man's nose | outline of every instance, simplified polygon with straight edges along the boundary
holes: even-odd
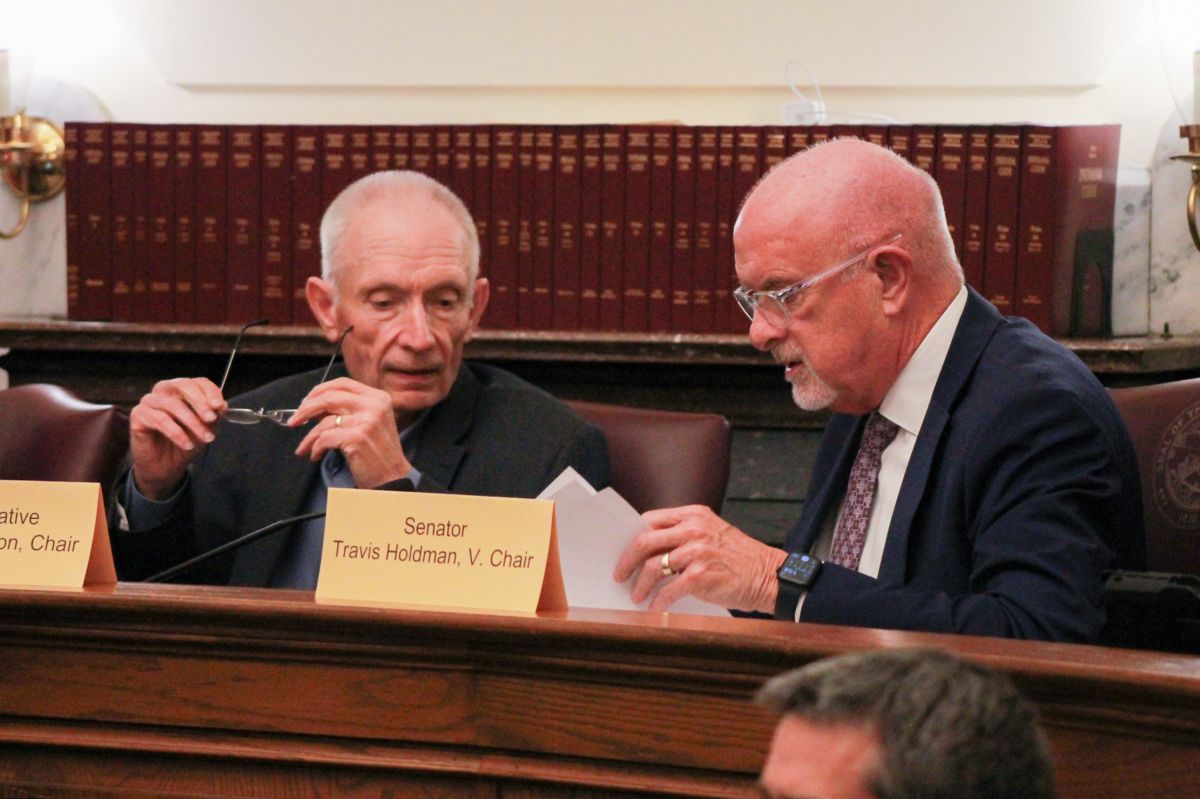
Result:
[[[409,303],[396,320],[396,328],[393,333],[395,341],[406,348],[419,351],[431,348],[435,343],[428,313],[424,303],[417,301]]]
[[[787,327],[773,324],[762,311],[756,311],[751,321],[749,331],[749,338],[752,345],[761,351],[768,351],[778,344]]]

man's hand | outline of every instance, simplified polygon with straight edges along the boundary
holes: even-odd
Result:
[[[185,477],[188,464],[215,438],[213,429],[227,405],[217,386],[206,378],[178,378],[157,383],[132,411],[130,418],[130,447],[133,464],[133,479],[138,490],[150,499],[162,500],[172,495]]]
[[[664,577],[662,555],[669,552],[669,565],[676,576],[663,585],[649,606],[650,610],[665,611],[679,598],[689,595],[730,608],[771,613],[774,609],[777,591],[776,572],[786,557],[786,552],[759,542],[726,522],[705,506],[696,505],[645,512],[643,516],[652,529],[637,536],[619,560],[612,577],[622,583],[633,574],[639,574],[630,593],[635,603],[644,600]]]
[[[294,428],[313,419],[320,419],[295,450],[297,455],[318,461],[330,450],[338,448],[346,459],[357,486],[361,488],[373,488],[408,475],[412,468],[400,444],[394,409],[387,393],[349,378],[343,377],[320,384],[304,399],[288,424]]]

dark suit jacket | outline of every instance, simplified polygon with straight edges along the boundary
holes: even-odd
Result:
[[[598,488],[609,485],[609,464],[604,434],[544,392],[502,370],[485,365],[464,363],[449,394],[425,418],[413,465],[422,473],[420,491],[534,498],[568,465]],[[310,426],[292,430],[267,421],[247,427],[221,422],[214,441],[192,465],[184,498],[169,522],[155,529],[114,534],[114,548],[121,580],[137,580],[281,519],[299,514],[320,470],[319,465],[293,454]],[[265,586],[285,548],[289,531],[258,540],[181,578],[189,582]],[[317,371],[281,379],[229,402],[234,407],[295,408],[313,387],[321,374]]]
[[[979,295],[971,291],[912,453],[893,514],[877,579],[826,563],[804,601],[800,620],[846,625],[1070,641],[1095,641],[1103,624],[1102,570],[1113,568],[1143,568],[1145,555],[1138,471],[1129,437],[1105,389],[1076,357],[1023,320],[1003,317]],[[809,551],[829,514],[838,512],[866,418],[836,414],[830,420],[817,454],[806,507],[786,541],[788,551]]]

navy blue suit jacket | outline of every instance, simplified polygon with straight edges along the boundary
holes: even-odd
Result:
[[[877,579],[826,563],[805,598],[800,620],[846,625],[1066,641],[1095,641],[1103,624],[1102,571],[1113,568],[1144,568],[1145,553],[1138,471],[1129,437],[1106,391],[1077,357],[1024,320],[1003,317],[975,291],[971,291],[914,447],[891,521]],[[837,514],[866,417],[834,414],[817,453],[806,507],[786,541],[788,551],[810,551],[828,514]]]

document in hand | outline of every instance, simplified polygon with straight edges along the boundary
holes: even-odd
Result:
[[[649,528],[638,512],[611,487],[598,492],[572,468],[568,468],[537,497],[555,501],[560,560],[569,606],[627,610],[645,610],[650,600],[635,604],[629,596],[634,577],[622,585],[613,581],[612,572],[620,555],[637,535]],[[689,596],[674,602],[669,612],[705,615],[729,615],[725,608]]]

